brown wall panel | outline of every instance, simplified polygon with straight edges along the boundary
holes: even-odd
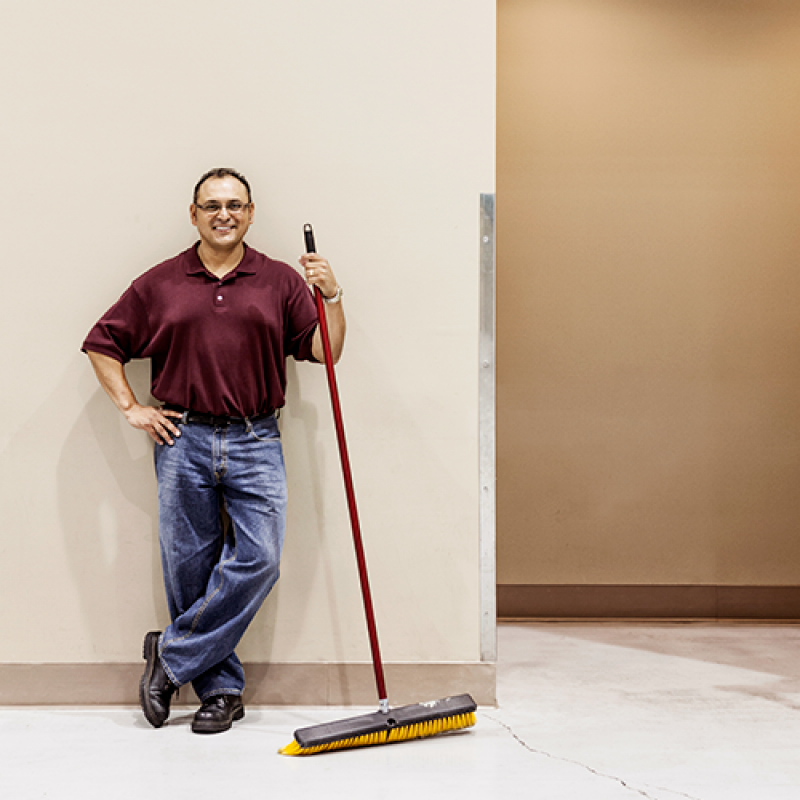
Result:
[[[498,582],[507,585],[793,586],[800,584],[800,105],[800,5],[788,2],[678,2],[662,0],[500,0],[498,24],[498,385]]]

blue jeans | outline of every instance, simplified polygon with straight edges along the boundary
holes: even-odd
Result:
[[[179,686],[191,682],[201,701],[219,694],[242,694],[245,674],[234,650],[277,579],[284,535],[287,495],[283,451],[276,419],[272,416],[258,421],[217,426],[194,423],[181,425],[181,434],[172,445],[155,446],[155,462],[158,484],[161,555],[167,599],[172,622],[161,636],[159,649],[162,663],[171,681]],[[231,525],[223,525],[222,509],[226,511]]]

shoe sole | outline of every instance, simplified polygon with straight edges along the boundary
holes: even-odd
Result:
[[[156,663],[158,656],[158,646],[159,634],[155,632],[151,632],[146,635],[143,646],[143,657],[147,664],[145,671],[140,681],[139,693],[140,705],[147,721],[155,728],[160,728],[168,717],[162,719],[154,711],[151,705],[147,688],[151,682]]]
[[[238,721],[244,718],[245,714],[244,707],[239,707],[234,713],[230,721],[221,724],[209,723],[199,723],[193,720],[192,729],[193,733],[207,734],[211,734],[224,732],[230,729],[234,721]]]

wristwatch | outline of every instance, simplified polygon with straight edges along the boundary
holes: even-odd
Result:
[[[335,294],[331,297],[325,297],[323,294],[323,299],[325,303],[332,304],[340,303],[343,295],[343,290],[341,286],[337,286],[337,290]]]

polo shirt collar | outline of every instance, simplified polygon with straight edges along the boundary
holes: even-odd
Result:
[[[245,250],[242,260],[236,268],[225,278],[237,275],[248,275],[256,273],[257,254],[245,242],[244,246]],[[186,271],[187,275],[200,274],[208,275],[210,274],[202,262],[198,254],[198,247],[200,243],[199,241],[186,252]]]

